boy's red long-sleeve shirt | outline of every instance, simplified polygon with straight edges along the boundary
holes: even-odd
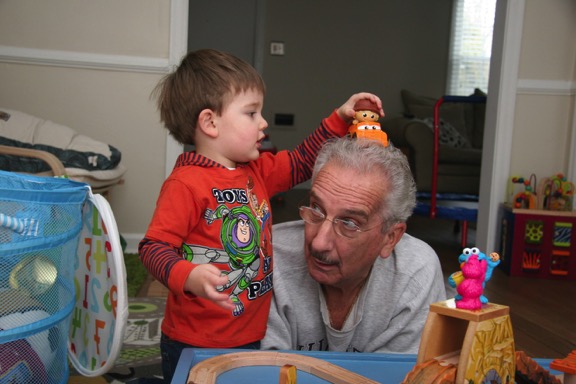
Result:
[[[263,153],[258,160],[238,166],[232,170],[193,152],[180,155],[173,171],[163,184],[150,226],[140,245],[140,257],[147,270],[170,289],[162,329],[169,338],[200,347],[229,348],[248,344],[262,339],[265,333],[272,292],[272,276],[273,272],[270,197],[309,179],[319,149],[326,140],[344,135],[349,127],[335,112],[322,121],[321,126],[293,151],[281,151],[276,154]],[[212,263],[228,276],[229,284],[219,289],[229,294],[236,306],[234,311],[226,310],[207,300],[183,291],[184,284],[192,269],[202,263]]]

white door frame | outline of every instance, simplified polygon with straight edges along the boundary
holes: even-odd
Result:
[[[178,65],[182,57],[187,53],[188,37],[189,0],[171,0],[170,29],[169,66],[171,71]],[[171,135],[167,134],[166,144],[165,167],[165,178],[171,173],[177,158],[183,151],[183,146],[174,139]]]
[[[489,84],[489,93],[487,103],[485,130],[481,171],[480,196],[476,240],[477,246],[489,253],[498,249],[497,241],[500,221],[499,214],[500,203],[506,200],[506,187],[509,175],[518,79],[518,72],[523,25],[525,0],[497,0]]]

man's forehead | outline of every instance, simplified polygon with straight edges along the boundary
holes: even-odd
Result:
[[[379,203],[373,199],[365,199],[358,191],[351,188],[344,187],[340,188],[341,192],[339,193],[332,189],[313,186],[310,193],[310,200],[316,204],[320,205],[322,209],[330,210],[332,214],[339,216],[354,216],[369,217]],[[347,189],[350,193],[344,193]]]
[[[359,173],[355,170],[351,169],[327,165],[318,173],[312,185],[310,195],[317,199],[326,200],[332,199],[338,201],[338,205],[358,208],[371,211],[379,208],[384,196],[384,192],[386,188],[385,183],[372,173]]]

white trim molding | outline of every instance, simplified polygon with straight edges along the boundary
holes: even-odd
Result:
[[[170,65],[169,72],[174,71],[188,50],[188,31],[189,9],[189,0],[171,0],[170,42]],[[171,135],[167,134],[166,143],[165,166],[165,177],[169,176],[179,155],[183,152],[184,146],[175,140]]]
[[[552,80],[519,79],[517,86],[517,94],[536,94],[547,95],[568,96],[576,95],[576,82],[572,81]]]
[[[167,73],[169,69],[169,60],[165,58],[144,57],[90,53],[86,52],[79,52],[16,47],[6,46],[0,46],[0,62],[9,63],[40,65],[79,68],[118,70],[136,72]]]
[[[174,69],[180,62],[182,58],[188,51],[188,31],[189,9],[189,0],[171,0],[170,23],[170,44],[169,57],[170,71]]]
[[[525,0],[502,0],[497,2],[491,64],[486,116],[486,126],[481,171],[480,196],[476,238],[476,243],[480,248],[489,251],[497,249],[497,244],[499,225],[499,208],[500,202],[505,201],[505,194],[511,160],[510,149],[512,145],[512,130],[508,128],[514,126],[514,115],[518,85],[518,73],[521,41],[522,37]]]

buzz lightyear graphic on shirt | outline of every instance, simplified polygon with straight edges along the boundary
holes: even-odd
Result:
[[[229,270],[222,272],[228,276],[228,283],[217,288],[220,292],[229,288],[234,287],[230,294],[231,299],[235,305],[233,316],[240,316],[244,311],[244,305],[239,297],[250,285],[258,273],[260,266],[260,253],[263,252],[266,260],[266,252],[260,248],[260,241],[262,217],[259,213],[256,218],[249,205],[236,206],[231,208],[222,203],[214,209],[205,209],[204,218],[209,226],[218,220],[222,222],[220,234],[222,249],[217,249],[196,245],[183,244],[183,255],[189,261],[196,263],[209,263],[228,264]]]

